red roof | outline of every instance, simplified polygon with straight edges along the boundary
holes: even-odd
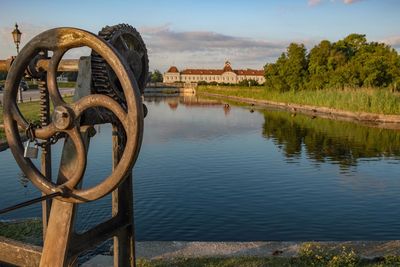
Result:
[[[186,69],[182,71],[181,70],[180,74],[187,75],[187,74],[198,75],[221,75],[225,72],[230,71],[235,73],[238,75],[257,76],[264,76],[264,70],[255,70],[251,69],[241,70],[234,70],[206,69]]]
[[[166,72],[173,73],[179,73],[178,69],[176,68],[178,67],[172,66],[168,69],[168,71]]]
[[[203,75],[207,75],[205,74],[212,75],[220,75],[224,73],[224,70],[210,69],[186,69],[182,71],[181,70],[181,74],[188,74]]]
[[[235,70],[235,73],[239,75],[251,75],[260,76],[264,76],[264,70],[259,70],[247,69],[245,70]]]
[[[264,70],[255,70],[251,69],[241,70],[233,70],[230,64],[227,60],[223,69],[186,69],[180,72],[180,74],[185,75],[221,75],[226,72],[233,72],[237,74],[237,75],[258,76],[264,76]],[[171,66],[167,72],[173,73],[177,73],[179,71],[178,70],[175,66]]]

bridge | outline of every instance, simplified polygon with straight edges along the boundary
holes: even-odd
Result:
[[[192,95],[196,93],[196,91],[197,83],[166,83],[158,82],[156,83],[147,83],[147,85],[144,91],[145,95],[158,95],[162,94],[175,95]]]

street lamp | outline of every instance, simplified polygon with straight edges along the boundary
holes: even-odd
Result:
[[[15,45],[16,45],[17,55],[19,54],[19,45],[21,40],[21,36],[22,34],[18,28],[18,24],[16,22],[15,27],[16,28],[12,31],[12,35]],[[19,86],[18,94],[19,102],[21,103],[23,102],[22,91],[22,89],[20,85]]]
[[[17,55],[19,52],[19,46],[21,39],[21,35],[23,34],[19,31],[18,26],[18,25],[16,22],[15,27],[15,28],[12,33],[13,39],[16,46],[17,51]]]

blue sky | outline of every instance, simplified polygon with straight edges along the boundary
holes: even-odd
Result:
[[[400,49],[400,0],[283,0],[279,1],[267,0],[228,1],[220,0],[185,1],[181,0],[104,1],[86,0],[54,1],[2,0],[0,6],[0,58],[5,58],[16,52],[10,34],[16,21],[23,33],[22,45],[35,35],[46,29],[56,27],[69,26],[81,28],[94,32],[99,31],[103,26],[124,23],[131,24],[141,32],[149,51],[151,69],[159,69],[163,71],[173,64],[179,68],[194,67],[208,67],[217,68],[222,67],[224,60],[229,59],[235,68],[261,68],[267,62],[274,61],[290,42],[303,42],[309,48],[323,39],[335,41],[353,32],[366,34],[369,40],[386,42]],[[68,55],[72,57],[87,53],[87,50],[77,50]]]

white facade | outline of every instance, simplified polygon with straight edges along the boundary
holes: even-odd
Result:
[[[163,82],[166,83],[184,82],[187,83],[204,81],[210,83],[210,82],[225,83],[230,83],[235,84],[241,81],[246,80],[254,80],[261,84],[265,83],[264,70],[253,70],[249,69],[243,70],[232,70],[231,65],[227,60],[223,69],[186,69],[180,72],[175,66],[170,67],[168,71],[164,73],[163,78]]]

